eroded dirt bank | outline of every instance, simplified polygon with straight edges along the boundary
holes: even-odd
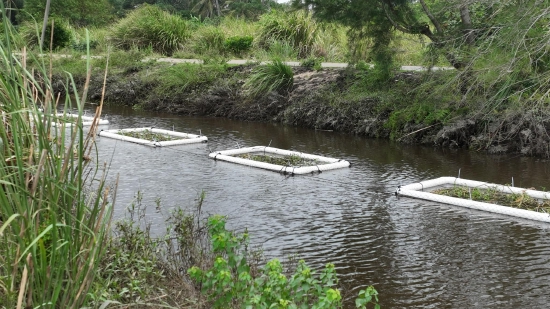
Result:
[[[538,109],[527,111],[506,111],[491,116],[473,111],[451,114],[445,120],[419,121],[417,117],[396,117],[401,110],[410,109],[407,88],[412,89],[422,82],[422,73],[403,72],[391,81],[387,91],[374,91],[370,94],[350,95],[357,91],[357,75],[349,70],[326,69],[321,71],[315,71],[302,68],[294,68],[294,84],[291,90],[270,93],[259,99],[252,100],[245,97],[242,86],[253,67],[249,66],[229,67],[214,79],[198,83],[177,85],[161,89],[159,80],[145,76],[141,70],[133,70],[112,74],[108,77],[105,99],[108,104],[119,104],[152,111],[163,111],[177,114],[225,117],[249,121],[271,121],[310,128],[339,131],[371,137],[392,139],[402,143],[413,143],[454,148],[464,148],[491,153],[515,153],[545,157],[550,157],[550,111]],[[89,93],[90,98],[97,101],[101,95],[102,75],[98,73],[92,77]],[[84,78],[77,78],[77,83],[83,83]],[[431,112],[437,114],[437,108]]]

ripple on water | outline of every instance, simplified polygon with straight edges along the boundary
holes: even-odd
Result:
[[[453,175],[461,168],[463,174],[478,175],[478,180],[506,183],[512,173],[517,180],[530,186],[529,174],[538,179],[548,179],[545,162],[504,160],[494,163],[492,158],[467,152],[438,150],[396,145],[376,140],[369,140],[351,136],[264,124],[234,122],[221,119],[193,118],[120,112],[106,108],[108,119],[119,128],[152,126],[193,133],[201,129],[209,138],[209,143],[157,149],[98,138],[99,158],[111,163],[110,175],[121,174],[116,215],[122,215],[138,190],[143,191],[148,217],[162,230],[162,215],[155,211],[155,198],[161,197],[163,212],[177,205],[192,207],[199,193],[205,189],[207,197],[202,209],[207,213],[228,215],[230,228],[249,229],[254,244],[261,244],[268,256],[281,258],[296,252],[317,270],[329,262],[335,262],[347,300],[353,299],[358,289],[374,283],[379,291],[382,308],[546,308],[550,300],[548,289],[550,278],[550,241],[548,225],[436,203],[395,197],[393,193],[398,186],[431,178]],[[302,177],[287,177],[271,172],[208,159],[209,151],[267,144],[271,146],[347,159],[353,164],[351,168]],[[355,305],[350,301],[347,305],[351,309]]]

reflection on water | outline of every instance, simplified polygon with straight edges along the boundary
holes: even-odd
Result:
[[[143,192],[148,218],[162,231],[162,214],[156,212],[154,200],[160,197],[164,213],[176,205],[191,206],[202,189],[208,194],[203,209],[209,212],[230,216],[230,228],[241,229],[248,227],[256,244],[261,244],[270,257],[284,258],[288,254],[297,253],[314,267],[321,268],[327,261],[336,263],[345,293],[351,300],[360,288],[373,283],[379,291],[382,308],[545,308],[550,300],[548,285],[550,281],[550,250],[549,225],[430,202],[395,197],[393,193],[398,185],[444,176],[460,175],[464,178],[499,183],[511,183],[513,177],[516,186],[550,188],[548,161],[510,156],[490,156],[462,150],[446,150],[401,145],[337,133],[308,130],[279,125],[231,121],[226,119],[184,117],[104,107],[104,115],[111,123],[109,129],[150,126],[209,136],[209,143],[160,148],[153,148],[100,137],[97,142],[100,160],[109,162],[111,178],[120,173],[116,215],[120,218],[138,190]],[[351,168],[331,171],[315,175],[288,177],[272,172],[208,159],[208,153],[217,150],[269,144],[274,147],[346,159],[352,163]]]

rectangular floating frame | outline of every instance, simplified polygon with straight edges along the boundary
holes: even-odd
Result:
[[[521,209],[460,198],[445,196],[424,191],[429,190],[439,187],[447,187],[458,186],[481,189],[490,189],[509,194],[525,194],[536,199],[542,199],[546,200],[550,199],[550,192],[546,192],[514,187],[495,184],[452,177],[443,177],[398,187],[395,195],[399,195],[427,200],[464,207],[522,218],[550,223],[550,214]]]
[[[130,128],[126,129],[102,130],[99,133],[100,136],[121,140],[149,146],[156,147],[170,146],[186,144],[207,142],[208,138],[204,136],[179,132],[153,128]],[[169,141],[151,141],[143,139],[136,138],[119,134],[121,132],[142,132],[145,131],[150,131],[154,133],[164,134],[175,137],[179,137],[182,139],[178,139]]]
[[[85,126],[89,126],[93,125],[94,117],[88,116],[81,116],[82,125]],[[59,113],[55,115],[58,117],[71,117],[76,119],[78,118],[78,114],[66,113],[67,114]],[[57,122],[53,122],[52,125],[58,127],[62,126],[71,127],[73,124],[69,122],[63,123]],[[95,120],[97,121],[97,125],[108,125],[109,121],[108,120],[99,118],[99,119]]]
[[[315,155],[269,147],[261,146],[256,146],[252,147],[242,148],[214,152],[209,154],[209,157],[214,159],[265,169],[285,174],[289,174],[293,175],[298,174],[307,174],[348,167],[351,165],[348,161]],[[320,164],[311,166],[293,167],[279,165],[247,159],[236,157],[234,155],[246,154],[248,153],[260,153],[271,154],[281,156],[298,156],[304,159],[316,160],[322,163]]]

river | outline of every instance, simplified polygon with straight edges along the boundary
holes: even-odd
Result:
[[[97,141],[99,160],[110,165],[110,180],[119,173],[120,179],[115,216],[120,219],[138,191],[143,193],[148,218],[156,229],[163,230],[163,217],[155,208],[155,200],[160,199],[163,213],[176,206],[192,207],[201,191],[207,192],[203,210],[211,214],[221,214],[229,217],[229,228],[240,230],[248,228],[254,244],[263,246],[267,257],[283,259],[290,254],[297,254],[313,267],[319,269],[329,261],[336,265],[347,307],[354,308],[353,300],[358,290],[372,284],[379,292],[381,308],[547,308],[550,301],[550,225],[447,205],[395,196],[396,186],[443,176],[459,176],[469,179],[505,184],[513,183],[519,187],[550,188],[550,166],[548,160],[508,155],[487,155],[465,150],[453,150],[395,144],[384,140],[369,139],[333,132],[317,131],[274,124],[242,122],[216,118],[183,117],[105,106],[103,116],[110,121],[109,129],[140,127],[153,127],[206,135],[209,143],[155,148],[99,137]],[[212,151],[268,144],[275,147],[348,160],[353,165],[349,168],[324,172],[320,174],[289,177],[273,172],[210,159],[207,154]]]

